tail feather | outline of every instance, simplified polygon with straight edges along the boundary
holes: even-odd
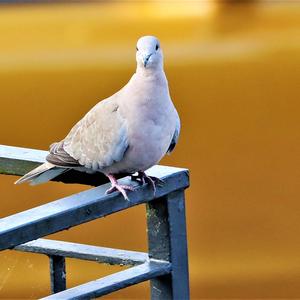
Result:
[[[47,162],[34,169],[25,175],[15,182],[15,184],[20,184],[26,182],[30,182],[30,185],[35,185],[46,182],[69,170],[70,169],[64,168],[60,168],[48,162]]]

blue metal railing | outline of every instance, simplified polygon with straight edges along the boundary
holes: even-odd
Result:
[[[164,181],[164,185],[158,187],[155,196],[150,186],[130,181],[130,177],[120,178],[120,183],[135,185],[135,191],[129,193],[130,201],[126,201],[120,193],[104,194],[107,187],[106,179],[100,174],[88,175],[74,171],[56,179],[63,182],[74,182],[100,186],[0,219],[0,250],[11,249],[48,255],[50,260],[51,295],[43,299],[92,299],[143,281],[151,280],[151,299],[189,299],[188,257],[187,252],[184,191],[189,185],[188,170],[161,166],[155,166],[148,171],[149,175],[157,177]],[[43,239],[41,237],[123,210],[145,203],[147,208],[148,240],[149,253],[121,250]],[[112,264],[128,265],[132,267],[123,271],[66,290],[65,257],[81,259]],[[36,150],[6,146],[0,146],[0,174],[23,175],[35,166],[44,162],[47,152]]]

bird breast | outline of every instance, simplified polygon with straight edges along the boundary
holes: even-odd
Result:
[[[122,160],[114,165],[110,169],[111,173],[128,172],[143,171],[158,163],[166,153],[171,142],[175,129],[177,115],[173,104],[170,98],[167,84],[158,84],[155,81],[147,80],[142,88],[134,92],[130,90],[131,97],[125,97],[126,102],[120,103],[120,112],[126,121],[128,128],[128,148]]]

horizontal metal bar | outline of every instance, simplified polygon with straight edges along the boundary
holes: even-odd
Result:
[[[25,148],[9,146],[4,145],[0,145],[0,174],[11,175],[23,175],[46,161],[46,157],[49,152],[47,151],[38,150]],[[104,174],[100,173],[89,174],[73,170],[71,170],[53,179],[53,181],[68,183],[77,183],[90,185],[97,186],[108,182],[107,178]],[[129,174],[119,174],[118,178],[124,177]]]
[[[77,225],[132,207],[136,205],[148,202],[155,198],[164,196],[173,191],[186,188],[189,184],[188,170],[171,167],[155,166],[147,171],[148,174],[159,178],[165,182],[163,186],[158,186],[155,195],[152,188],[149,184],[143,185],[131,181],[129,177],[123,178],[118,181],[122,184],[130,184],[136,189],[128,194],[130,201],[125,200],[118,191],[106,196],[105,191],[111,186],[107,184],[42,205],[16,214],[11,216],[0,219],[0,250],[10,248],[71,227]]]
[[[0,174],[23,175],[32,169],[45,162],[45,158],[49,152],[45,151],[32,149],[2,145],[0,145]]]
[[[126,287],[151,279],[158,276],[169,274],[171,271],[171,264],[167,262],[160,262],[152,260],[143,264],[128,269],[102,278],[94,281],[89,282],[53,295],[41,299],[47,300],[58,299],[62,300],[73,299],[79,300],[80,299],[90,299],[102,296]]]
[[[19,251],[37,253],[44,254],[52,256],[61,256],[65,257],[74,258],[105,263],[113,265],[138,265],[143,263],[148,260],[148,253],[139,252],[95,246],[81,244],[61,241],[45,239],[39,239],[15,247],[14,249]]]
[[[0,145],[0,157],[9,159],[19,161],[21,160],[34,162],[41,163],[45,162],[45,158],[49,152],[44,150],[39,150],[27,148],[10,146],[4,145]]]

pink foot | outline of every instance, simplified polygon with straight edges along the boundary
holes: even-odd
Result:
[[[104,193],[108,194],[112,193],[116,191],[122,192],[121,193],[126,200],[129,201],[129,199],[127,195],[126,190],[134,191],[134,188],[132,186],[126,185],[122,185],[118,184],[117,180],[116,179],[113,175],[109,174],[110,175],[106,175],[109,179],[111,183],[112,186]]]

